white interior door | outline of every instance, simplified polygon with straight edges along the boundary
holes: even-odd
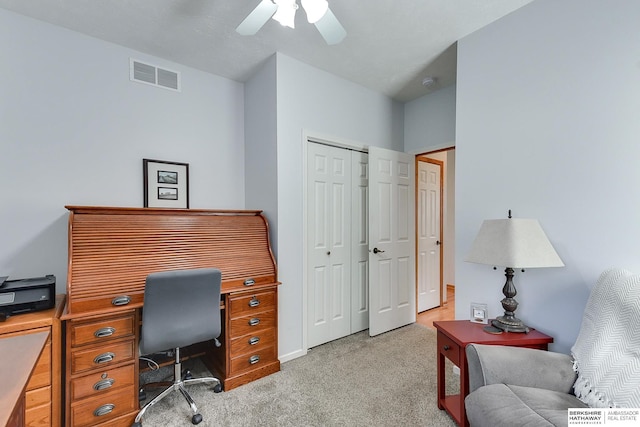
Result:
[[[415,256],[415,158],[405,153],[401,153],[375,147],[369,147],[369,218],[370,260],[369,288],[370,292],[369,333],[373,336],[415,322],[416,318]]]
[[[368,183],[369,179],[368,166],[368,154],[356,151],[351,151],[352,167],[352,198],[352,228],[351,289],[351,334],[369,328],[369,252],[368,208],[369,198]]]
[[[418,288],[418,313],[438,306],[440,306],[442,279],[441,265],[441,174],[442,166],[440,162],[431,162],[419,160],[418,165],[418,234],[418,272],[417,276]]]
[[[307,284],[308,348],[351,334],[351,328],[351,216],[351,151],[309,142],[307,161],[308,176],[307,181],[307,240],[308,244],[307,265]]]

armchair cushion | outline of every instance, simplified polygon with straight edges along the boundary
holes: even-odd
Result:
[[[576,377],[570,356],[563,354],[518,347],[498,346],[474,344],[469,344],[466,349],[469,377],[470,392],[484,385],[505,383],[518,386],[533,387],[565,393],[571,393]]]
[[[467,396],[465,402],[467,417],[471,426],[476,427],[517,426],[560,426],[567,425],[567,408],[581,408],[587,406],[572,395],[557,391],[503,384],[491,384],[480,388]]]

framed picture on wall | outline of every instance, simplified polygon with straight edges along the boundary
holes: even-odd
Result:
[[[189,209],[189,165],[184,163],[147,159],[143,159],[143,179],[144,207],[181,208]]]

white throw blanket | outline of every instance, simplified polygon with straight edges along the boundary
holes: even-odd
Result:
[[[592,290],[586,306],[578,338],[571,350],[574,361],[574,368],[578,374],[574,387],[575,394],[582,401],[591,407],[640,408],[640,276],[621,269],[612,269],[604,272]]]

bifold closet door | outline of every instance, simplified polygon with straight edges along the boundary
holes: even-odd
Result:
[[[351,188],[352,174],[351,151],[315,143],[308,143],[307,160],[307,258],[307,292],[308,348],[351,334],[351,241],[352,237],[351,220]]]
[[[351,228],[352,232],[351,247],[351,334],[367,329],[369,325],[369,219],[368,211],[369,203],[369,173],[368,154],[357,151],[350,151],[352,167],[351,200]]]

